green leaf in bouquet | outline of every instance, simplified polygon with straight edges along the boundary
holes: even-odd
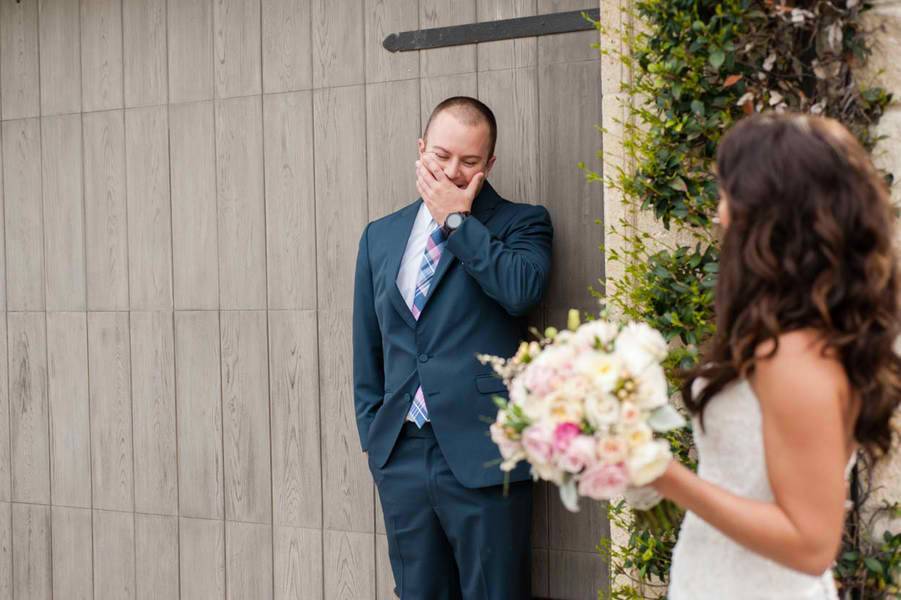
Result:
[[[654,431],[660,433],[671,431],[685,426],[687,423],[685,419],[671,404],[667,403],[650,414],[647,424]]]

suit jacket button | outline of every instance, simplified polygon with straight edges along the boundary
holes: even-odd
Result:
[[[419,357],[419,361],[422,363],[424,363],[428,362],[429,358],[427,354],[420,354]]]

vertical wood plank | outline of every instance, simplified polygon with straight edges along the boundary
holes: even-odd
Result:
[[[175,315],[177,424],[180,515],[220,519],[224,518],[223,490],[222,427],[218,313],[211,311],[185,312],[179,311]]]
[[[478,95],[477,75],[473,72],[456,75],[422,78],[420,82],[421,86],[421,129],[424,130],[430,115],[436,105],[448,97],[461,95],[474,97]]]
[[[0,111],[4,120],[39,116],[40,109],[39,86],[38,33],[38,2],[2,2],[0,6]]]
[[[374,532],[374,507],[372,478],[365,455],[361,452],[352,399],[351,364],[351,310],[321,310],[319,316],[320,370],[320,397],[322,432],[322,459],[324,518],[325,527],[345,531]]]
[[[166,0],[123,0],[124,88],[125,106],[132,106],[165,104],[168,96],[167,83],[167,58],[166,37],[167,33]]]
[[[558,550],[586,552],[594,552],[601,537],[609,536],[609,522],[607,518],[607,503],[595,502],[587,503],[585,507],[577,513],[570,512],[563,505],[556,490],[551,489],[549,494],[548,511],[548,520],[549,530],[548,547]]]
[[[13,592],[12,588],[13,580],[12,557],[12,529],[11,504],[8,502],[0,502],[0,600],[13,600]]]
[[[549,597],[561,600],[578,600],[597,597],[599,590],[608,588],[607,569],[603,559],[596,553],[569,552],[549,550]]]
[[[4,318],[0,318],[0,501],[7,502],[12,501],[12,477],[10,417],[9,391],[10,391],[8,372],[7,320],[4,313]],[[0,593],[0,599],[4,598]]]
[[[494,110],[498,126],[498,140],[495,152],[497,159],[489,177],[493,186],[502,196],[517,202],[540,203],[539,192],[538,103],[538,76],[536,68],[524,68],[483,72],[478,75],[478,98]]]
[[[257,523],[243,523],[226,521],[226,549],[227,553],[226,580],[227,598],[237,600],[250,598],[262,600],[273,598],[273,589],[272,530],[271,526]]]
[[[39,27],[41,115],[81,112],[81,56],[79,3],[68,0],[39,0]]]
[[[548,549],[533,549],[532,554],[532,576],[531,580],[532,584],[532,597],[543,598],[549,597],[549,580],[550,576],[549,569]]]
[[[211,0],[167,0],[169,101],[173,103],[213,99],[213,9]]]
[[[364,89],[359,86],[314,90],[314,138],[317,144],[315,157],[318,290],[318,306],[333,308],[352,308],[353,276],[359,236],[367,221],[366,176],[365,125]]]
[[[313,179],[313,153],[312,95],[309,91],[264,96],[265,177],[268,304],[269,309],[314,309],[316,305],[316,274],[315,201]]]
[[[214,42],[216,98],[227,98],[261,93],[262,77],[260,0],[214,0]]]
[[[325,597],[331,600],[359,600],[375,598],[375,555],[373,534],[355,533],[327,530],[324,533]]]
[[[123,108],[123,98],[122,11],[121,0],[81,0],[82,101],[84,112],[118,108]]]
[[[10,414],[10,430],[12,458],[12,498],[14,502],[50,503],[49,417],[48,413],[45,322],[43,313],[9,312],[7,316],[9,332]]]
[[[268,93],[311,89],[312,82],[310,0],[262,0],[262,34],[263,92]]]
[[[272,487],[274,510],[273,520],[275,524],[314,528],[322,526],[322,516],[318,371],[318,357],[316,315],[313,311],[270,311],[269,315],[272,443]]]
[[[397,210],[418,198],[415,182],[415,170],[414,163],[418,157],[417,141],[421,135],[420,124],[419,79],[367,85],[366,101],[367,105],[366,138],[367,146],[369,219],[373,220]]]
[[[52,516],[52,581],[56,596],[76,600],[93,600],[93,572],[92,511],[88,508],[72,508],[54,505],[51,510]]]
[[[85,231],[87,274],[88,310],[128,310],[127,242],[124,115],[123,110],[83,114],[85,209]]]
[[[74,114],[43,118],[41,126],[42,142],[43,216],[46,281],[46,305],[48,311],[65,310],[85,310],[86,302],[84,219],[82,164],[82,127],[80,114]]]
[[[88,312],[88,365],[90,398],[93,507],[103,509],[129,511],[134,510],[132,417],[129,334],[129,314],[124,312]]]
[[[42,203],[40,122],[37,118],[11,121],[4,121],[2,126],[4,170],[4,186],[7,268],[7,301],[9,310],[43,310],[45,306]]]
[[[540,197],[551,213],[555,229],[553,253],[555,257],[566,257],[566,277],[556,270],[552,276],[545,302],[552,308],[575,308],[588,311],[596,310],[597,302],[586,289],[586,282],[594,281],[603,274],[603,256],[587,249],[598,248],[603,242],[603,228],[595,224],[595,219],[603,217],[602,187],[586,180],[577,165],[581,160],[591,165],[599,143],[596,131],[584,124],[601,123],[601,81],[598,75],[598,62],[576,63],[547,65],[539,69],[539,97]]]
[[[2,297],[0,297],[0,305],[4,310],[8,309],[6,299],[7,294],[6,271],[6,241],[5,222],[6,220],[4,215],[0,215],[0,225],[4,225],[0,229],[0,259],[2,259],[2,264],[0,264],[0,293],[2,293]],[[5,214],[5,194],[4,190],[5,186],[4,175],[2,165],[0,165],[0,206]],[[0,162],[5,162],[3,155],[2,124],[0,124]]]
[[[464,73],[470,73],[476,71],[476,60],[477,54],[475,44],[455,47],[426,50],[421,51],[421,77],[428,77]],[[476,19],[476,0],[420,0],[420,29],[431,28],[474,23]]]
[[[274,530],[274,562],[275,600],[322,600],[323,583],[322,560],[322,530],[313,529],[276,526]]]
[[[363,23],[363,0],[312,0],[311,14],[313,35],[312,40],[313,72],[313,88],[351,85],[363,83],[365,71],[363,45],[364,34]]]
[[[590,45],[599,41],[599,33],[596,29],[559,35],[542,36],[538,40],[538,59],[540,64],[545,64],[591,60],[598,60],[598,51]],[[584,9],[586,5],[584,0],[538,0],[538,14],[545,14]],[[600,100],[600,94],[595,99]]]
[[[380,600],[386,600],[398,598],[394,591],[395,589],[395,582],[390,563],[389,550],[388,545],[387,536],[379,533],[376,537],[376,598]]]
[[[262,104],[260,95],[221,101],[216,106],[217,185],[219,237],[220,304],[223,309],[243,309],[266,308],[265,223],[263,192]]]
[[[108,511],[94,509],[93,515],[94,557],[94,600],[126,600],[135,598],[135,547],[134,514],[129,512]]]
[[[532,522],[531,541],[533,548],[549,548],[549,536],[548,525],[549,517],[548,513],[549,497],[551,493],[559,495],[556,487],[551,488],[551,485],[543,481],[533,483],[533,501]]]
[[[50,408],[51,454],[51,487],[53,504],[87,508],[91,508],[91,438],[87,351],[87,331],[86,314],[82,312],[47,312],[48,399]]]
[[[26,598],[30,600],[50,600],[52,596],[51,545],[51,527],[50,506],[12,503],[12,587],[16,598]]]
[[[226,518],[230,520],[259,522],[271,522],[271,504],[269,401],[266,311],[230,311],[221,313],[221,331],[222,379],[225,469]]]
[[[215,160],[215,141],[213,107],[211,101],[169,106],[169,132],[171,147],[171,190],[174,278],[174,299],[176,309],[213,309],[219,307],[218,245]]]
[[[126,145],[127,217],[130,293],[130,309],[156,310],[172,308],[172,290],[171,223],[169,189],[168,121],[166,106],[131,109],[125,112]]]
[[[419,29],[419,0],[365,0],[365,37],[366,79],[368,83],[418,78],[419,72],[419,52],[390,53],[383,48],[382,43],[385,37],[393,33]]]
[[[139,312],[131,312],[131,333],[133,422],[135,457],[135,511],[174,516],[178,511],[176,442],[175,370],[173,316],[170,311]]]
[[[175,600],[179,599],[178,530],[178,517],[139,514],[135,514],[136,570],[136,596],[138,600]]]
[[[195,600],[223,600],[225,596],[225,541],[224,522],[220,520],[181,518],[179,530],[179,558],[181,598]]]
[[[535,66],[537,62],[537,37],[515,39],[477,44],[477,63],[479,72],[528,66]],[[480,22],[535,16],[537,8],[537,0],[477,0],[477,8],[478,18]]]

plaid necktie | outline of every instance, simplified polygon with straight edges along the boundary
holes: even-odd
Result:
[[[446,241],[443,232],[436,222],[432,221],[432,230],[428,239],[420,268],[411,309],[414,318],[418,320],[425,305],[426,299]],[[413,402],[407,416],[407,420],[415,422],[420,429],[429,418],[423,391],[420,385],[414,396]]]

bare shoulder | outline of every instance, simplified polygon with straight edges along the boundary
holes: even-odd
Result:
[[[842,363],[831,352],[824,352],[824,343],[814,330],[797,330],[780,336],[777,348],[773,342],[763,344],[758,348],[753,383],[763,405],[778,403],[776,410],[790,409],[803,411],[823,409],[829,407],[839,408],[843,413],[850,400],[850,383]]]

